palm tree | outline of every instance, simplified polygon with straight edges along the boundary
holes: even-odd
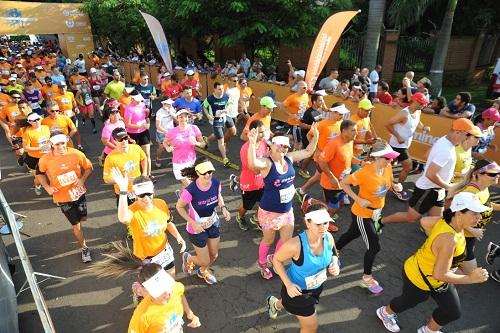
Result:
[[[370,0],[369,5],[368,19],[367,26],[367,31],[364,45],[363,50],[363,66],[373,69],[376,66],[379,45],[382,25],[385,14],[385,0]]]

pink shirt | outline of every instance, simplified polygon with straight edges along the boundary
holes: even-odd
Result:
[[[138,103],[140,104],[134,105],[130,104],[125,107],[124,116],[125,119],[129,119],[132,124],[138,125],[142,125],[146,123],[147,115],[146,106],[142,103]],[[127,132],[135,134],[144,132],[146,129],[135,129],[127,128]]]
[[[260,173],[256,174],[251,170],[249,169],[248,162],[248,157],[249,142],[247,141],[242,147],[240,151],[240,157],[242,169],[240,175],[240,189],[243,191],[253,191],[261,189],[264,187],[264,181],[262,176]],[[257,158],[265,158],[267,155],[268,148],[266,143],[263,140],[258,144],[256,152]]]
[[[166,137],[170,142],[174,149],[173,152],[172,163],[181,164],[181,163],[194,162],[196,158],[195,146],[191,142],[190,137],[196,139],[201,137],[201,132],[196,125],[186,125],[186,129],[181,130],[179,126],[175,127],[167,132]]]
[[[121,120],[116,121],[118,122],[112,123],[108,120],[107,120],[104,125],[102,132],[101,137],[104,138],[108,139],[110,143],[115,144],[115,140],[112,137],[112,132],[115,128],[122,127],[120,128],[125,128],[125,123]],[[104,152],[106,154],[110,154],[108,153],[112,150],[110,147],[106,146],[105,145]]]

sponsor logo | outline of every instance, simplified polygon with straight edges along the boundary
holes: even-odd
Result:
[[[431,135],[427,133],[415,131],[417,132],[414,133],[413,140],[416,142],[427,145],[431,146],[440,138]]]
[[[23,17],[22,13],[19,9],[15,8],[4,11],[3,16],[0,16],[0,19],[2,19],[6,21],[9,26],[19,27],[22,28],[26,26],[26,23],[33,22],[37,21],[37,18],[31,17]]]

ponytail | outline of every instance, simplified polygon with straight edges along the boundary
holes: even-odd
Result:
[[[134,255],[128,246],[124,246],[121,242],[112,242],[111,244],[115,252],[111,254],[103,254],[106,258],[93,264],[88,268],[81,271],[83,273],[89,273],[95,275],[99,278],[106,277],[120,277],[130,272],[136,272],[144,266],[141,260]]]

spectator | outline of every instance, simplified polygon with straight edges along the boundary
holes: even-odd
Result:
[[[430,105],[429,105],[421,111],[424,113],[430,114],[434,114],[438,115],[442,109],[446,106],[447,102],[445,97],[441,96],[437,97],[432,100]]]
[[[349,97],[352,100],[357,102],[366,98],[367,98],[368,90],[368,88],[364,85],[362,85],[360,83],[352,85],[351,91]]]
[[[334,94],[336,95],[334,96],[339,96],[344,98],[346,99],[348,98],[350,94],[350,88],[349,90],[350,81],[347,79],[345,79],[341,81],[340,85]]]
[[[256,69],[262,70],[263,66],[262,62],[261,62],[259,57],[255,57],[254,62],[252,66],[253,67]]]
[[[360,68],[356,67],[354,67],[353,75],[351,76],[350,80],[350,84],[351,86],[355,84],[353,83],[357,83],[361,82],[359,80],[360,72]]]
[[[369,99],[372,100],[375,98],[378,92],[378,85],[382,68],[382,67],[379,63],[374,70],[369,74],[370,83],[369,88]]]
[[[495,138],[495,130],[496,126],[500,123],[500,114],[498,110],[492,107],[482,112],[477,125],[481,129],[483,136],[479,140],[478,146],[473,147],[472,152],[473,158],[478,159],[485,159],[484,155],[489,148],[496,152],[498,148],[493,142]]]
[[[324,90],[329,93],[332,93],[336,91],[340,82],[337,79],[339,75],[338,70],[334,69],[333,68],[330,72],[329,76],[326,77],[321,80],[319,84],[319,88]]]
[[[380,81],[379,85],[378,83],[377,94],[375,98],[374,98],[373,102],[377,103],[390,104],[392,103],[393,99],[390,93],[389,92],[389,85],[384,81]]]
[[[402,87],[406,87],[407,86],[406,82],[407,80],[409,81],[409,85],[413,88],[416,88],[417,86],[417,84],[413,81],[415,72],[411,71],[407,71],[409,72],[406,72],[404,77],[402,81]]]
[[[290,92],[294,92],[298,91],[298,82],[303,81],[304,81],[306,74],[307,73],[303,70],[296,70],[293,66],[291,60],[288,60],[287,63],[289,69],[289,73],[288,74],[289,78],[288,82],[290,86]]]
[[[402,94],[406,97],[404,102],[408,104],[411,100],[411,98],[414,93],[419,92],[423,93],[425,94],[427,99],[431,99],[428,97],[430,97],[428,91],[431,87],[432,86],[431,82],[428,78],[424,77],[418,81],[415,88],[412,84],[414,82],[410,80],[405,78],[403,81]]]
[[[440,111],[440,115],[450,118],[470,118],[475,112],[475,105],[470,103],[471,99],[471,94],[468,92],[459,92],[453,101],[449,102],[447,106]]]
[[[245,77],[248,73],[249,69],[251,65],[251,64],[250,60],[246,57],[246,53],[242,53],[242,54],[241,58],[239,62],[241,70],[242,70],[245,75]]]
[[[367,68],[362,68],[358,77],[359,82],[363,85],[367,87],[370,87],[371,83],[371,79],[369,77],[369,69]]]

